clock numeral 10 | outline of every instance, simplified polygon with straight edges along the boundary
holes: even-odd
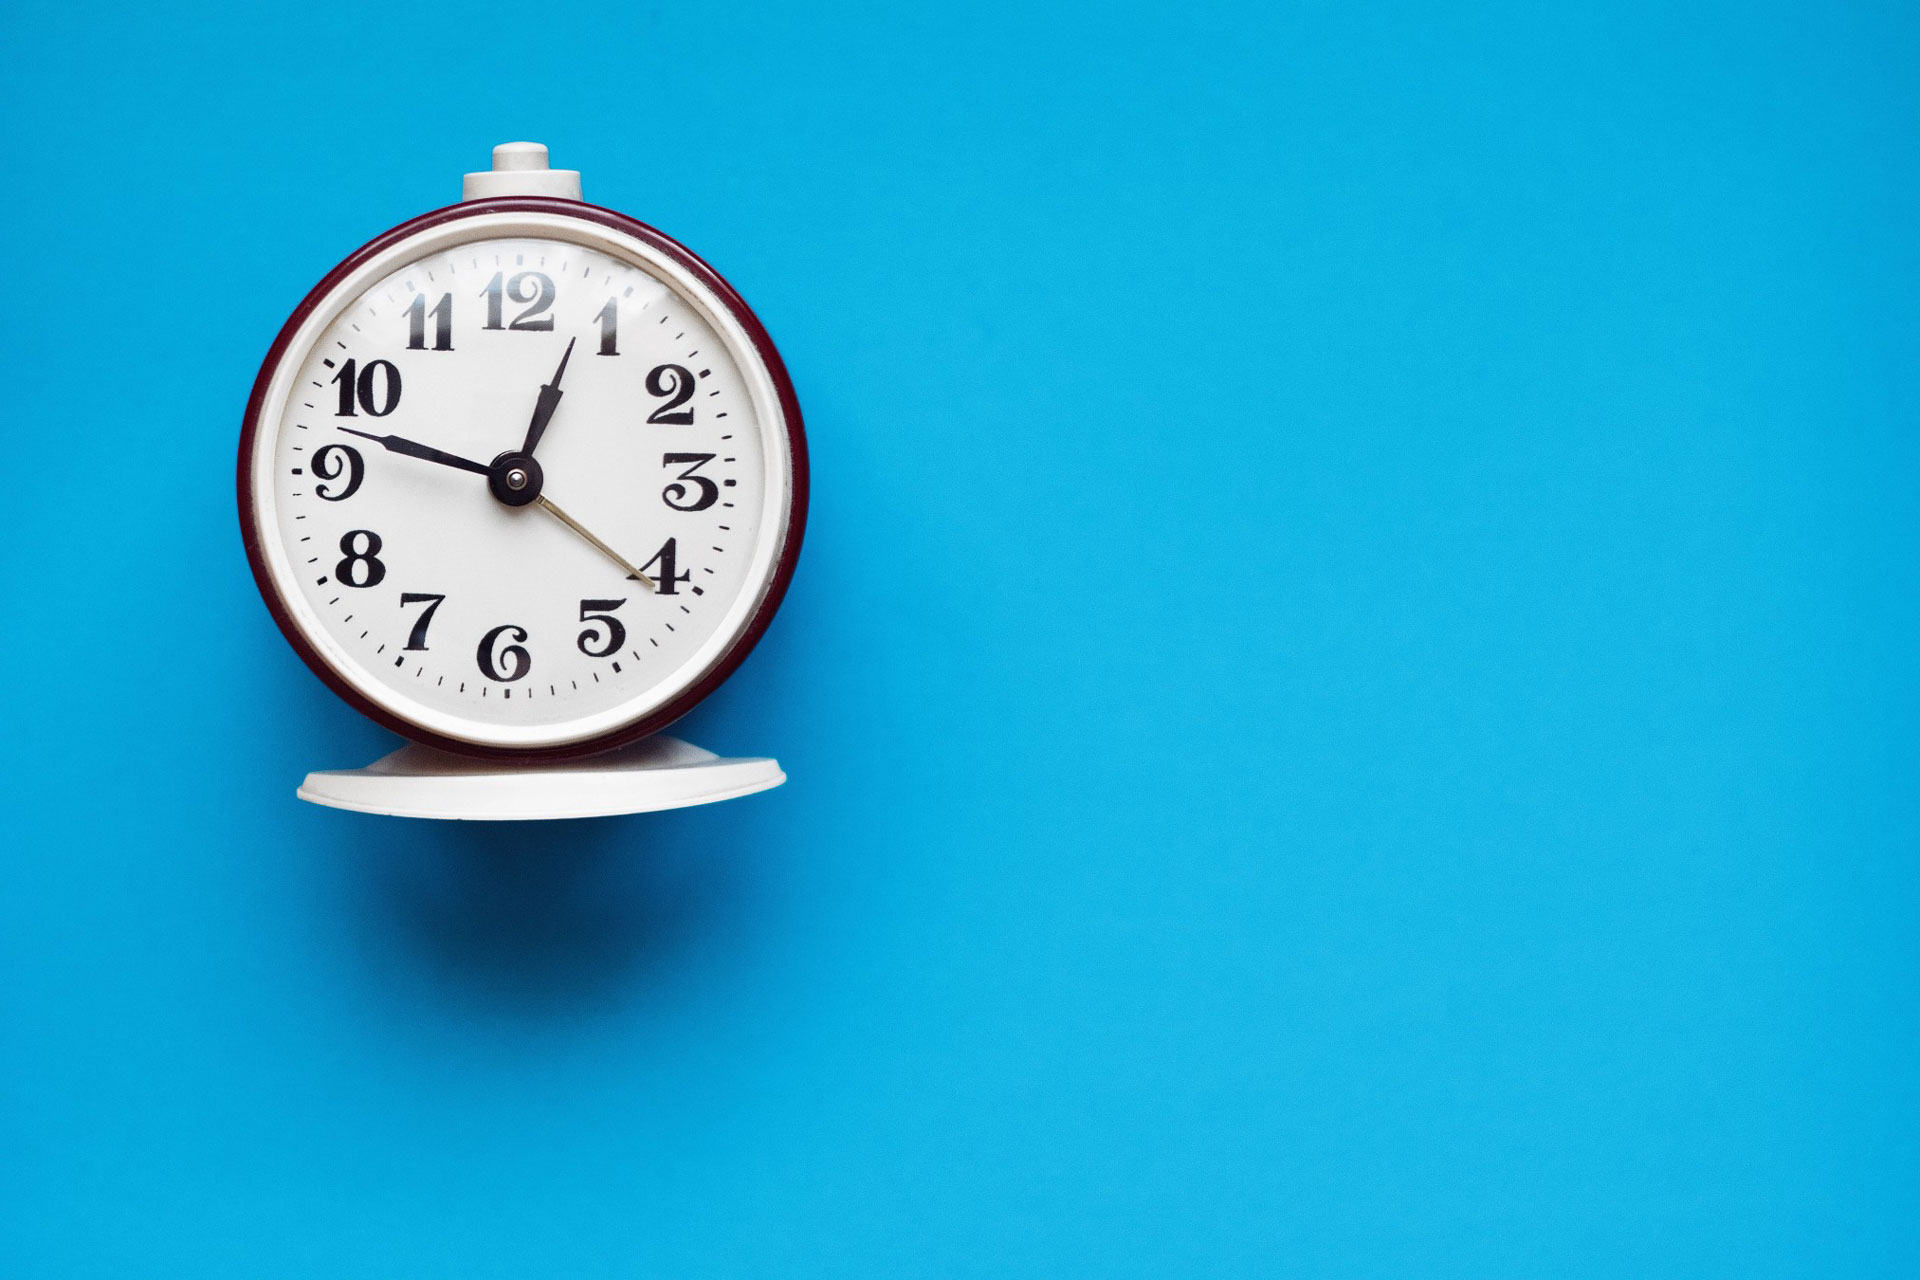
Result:
[[[383,417],[393,412],[401,398],[401,377],[397,368],[389,361],[382,359],[373,361],[359,369],[356,359],[347,359],[331,381],[339,386],[339,407],[335,416],[357,416],[355,405],[373,417]]]
[[[417,295],[406,311],[409,323],[408,350],[426,350],[425,322],[429,316],[435,320],[434,344],[431,349],[437,351],[453,350],[451,339],[452,311],[452,298],[450,293],[445,293],[430,311],[427,307],[425,295]]]

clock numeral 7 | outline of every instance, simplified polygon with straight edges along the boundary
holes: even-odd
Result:
[[[408,308],[409,334],[407,348],[411,350],[425,350],[425,321],[430,315],[435,321],[435,335],[432,349],[436,351],[448,351],[453,349],[451,340],[452,298],[450,292],[443,295],[429,312],[424,294],[418,294]]]
[[[426,640],[429,626],[437,609],[446,597],[442,594],[406,592],[400,596],[401,607],[416,604],[426,605],[413,625],[404,649],[412,651],[425,651],[428,647]]]
[[[671,509],[686,512],[697,512],[711,507],[718,499],[719,487],[711,478],[697,474],[700,467],[714,459],[714,453],[665,453],[662,466],[691,464],[663,489],[663,499]],[[683,481],[698,487],[698,495],[690,502],[686,501],[690,491]]]
[[[676,574],[677,556],[677,538],[669,538],[653,558],[640,567],[641,573],[646,573],[656,581],[656,593],[663,596],[678,594],[678,583],[690,581],[690,571]],[[656,564],[660,566],[658,573],[651,572]]]

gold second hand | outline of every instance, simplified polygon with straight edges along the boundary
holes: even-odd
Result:
[[[536,504],[551,514],[610,559],[634,578],[646,585],[648,589],[657,591],[657,585],[654,580],[633,566],[624,558],[570,516],[543,494],[536,498]]]

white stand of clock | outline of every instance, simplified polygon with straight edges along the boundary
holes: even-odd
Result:
[[[622,749],[578,761],[539,765],[496,763],[459,756],[411,743],[363,768],[309,772],[297,794],[303,800],[335,808],[400,817],[478,820],[534,820],[590,817],[664,810],[716,802],[771,789],[787,780],[777,761],[767,758],[723,758],[668,735],[655,735]]]
[[[311,771],[297,791],[298,798],[324,806],[387,816],[484,821],[569,819],[657,811],[713,803],[781,786],[787,777],[775,759],[759,757],[725,758],[662,733],[599,756],[552,764],[498,763],[456,755],[418,744],[408,744],[360,769]],[[513,142],[494,149],[494,170],[465,175],[463,200],[527,194],[580,200],[579,172],[550,169],[545,146]]]

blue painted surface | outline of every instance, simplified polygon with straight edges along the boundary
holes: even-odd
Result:
[[[1890,1276],[1920,1273],[1916,749],[1916,28],[1904,5],[1346,6],[627,8],[428,4],[147,11],[96,3],[7,7],[0,21],[7,467],[5,881],[0,900],[0,1271],[10,1276]],[[486,830],[374,820],[296,804],[302,771],[369,760],[387,740],[319,688],[271,627],[241,557],[229,483],[241,405],[269,338],[305,289],[363,239],[456,195],[458,174],[510,137],[546,140],[599,199],[685,239],[735,281],[782,343],[809,417],[818,490],[799,578],[767,642],[685,733],[722,752],[778,754],[794,781],[770,796],[668,816]]]

